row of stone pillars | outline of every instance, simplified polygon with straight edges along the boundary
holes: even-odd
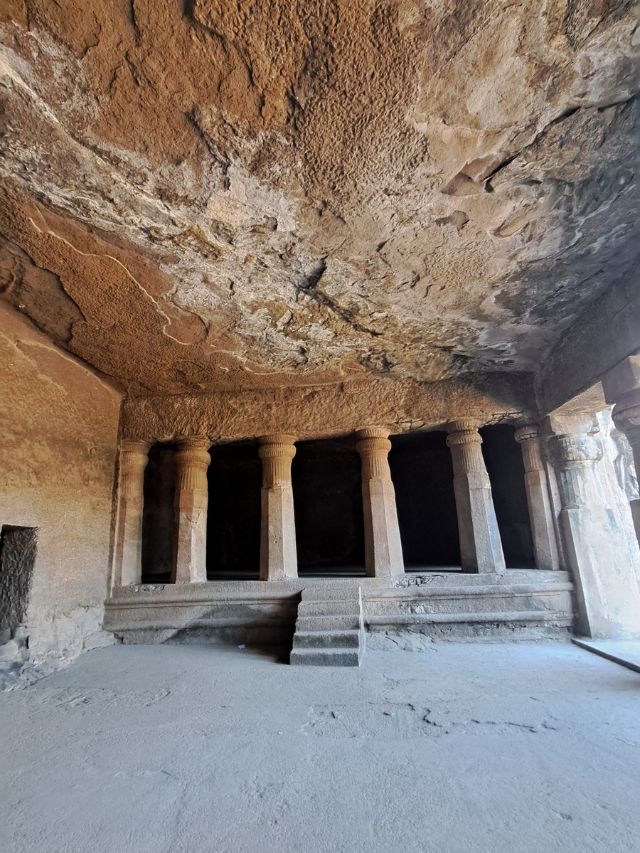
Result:
[[[460,536],[461,564],[463,571],[500,573],[506,568],[493,502],[490,483],[481,448],[482,440],[476,422],[464,421],[449,425],[447,442],[452,454],[455,495]],[[388,457],[391,446],[387,429],[371,427],[356,431],[356,448],[361,458],[366,574],[375,577],[389,577],[405,572],[393,484]],[[296,452],[294,435],[278,434],[259,438],[259,452],[262,463],[260,579],[279,580],[298,577],[291,464]],[[208,499],[207,470],[210,460],[208,439],[198,437],[179,441],[175,455],[176,473],[174,575],[176,583],[206,582],[206,540]],[[141,583],[142,530],[144,475],[150,442],[125,440],[121,447],[119,502],[115,548],[114,585],[128,585]],[[559,567],[546,476],[539,448],[538,428],[530,426],[519,429],[515,434],[522,447],[536,563],[542,570]]]

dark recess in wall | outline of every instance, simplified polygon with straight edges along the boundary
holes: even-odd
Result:
[[[405,565],[405,569],[460,567],[460,555],[458,531],[450,451],[446,445],[446,433],[439,431],[409,433],[392,437],[392,449],[389,457],[392,477],[396,494],[396,501]]]
[[[217,445],[211,448],[211,463],[208,470],[209,497],[207,527],[207,578],[211,580],[224,578],[257,579],[259,574],[261,500],[261,464],[256,443],[251,442],[240,442],[223,445]]]
[[[364,528],[362,504],[360,460],[352,438],[299,442],[292,467],[299,574],[303,576],[313,574],[364,574]]]
[[[486,427],[480,430],[483,440],[482,449],[492,488],[493,500],[506,562],[507,568],[534,568],[535,564],[524,478],[524,469],[520,447],[514,438],[514,428],[509,425],[496,425]]]
[[[37,528],[3,525],[0,531],[0,631],[13,631],[25,620],[30,594],[37,547]]]
[[[150,448],[148,465],[145,470],[144,483],[143,533],[142,544],[142,583],[168,583],[171,579],[173,558],[175,473],[174,456],[174,447],[166,444],[156,444]]]

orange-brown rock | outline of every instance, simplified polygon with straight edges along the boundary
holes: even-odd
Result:
[[[8,299],[56,341],[134,394],[270,387],[348,381],[371,373],[428,382],[485,371],[533,372],[581,311],[636,264],[638,31],[631,4],[604,0],[530,0],[516,6],[492,0],[381,0],[263,0],[97,1],[4,0],[0,15],[0,84],[3,132],[0,171],[6,191],[0,205],[0,286]]]

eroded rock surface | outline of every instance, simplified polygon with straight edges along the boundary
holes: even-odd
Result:
[[[477,371],[536,371],[544,354],[586,307],[638,261],[636,180],[640,34],[635,7],[621,0],[529,0],[518,5],[490,0],[359,0],[169,1],[9,0],[2,5],[0,72],[4,131],[0,167],[6,190],[0,206],[0,284],[5,296],[53,339],[135,393],[266,387],[339,381],[370,373],[434,382]]]

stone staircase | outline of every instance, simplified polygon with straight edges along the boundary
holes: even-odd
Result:
[[[365,640],[360,587],[338,588],[324,585],[305,587],[299,605],[290,663],[326,666],[359,666],[365,647]]]

